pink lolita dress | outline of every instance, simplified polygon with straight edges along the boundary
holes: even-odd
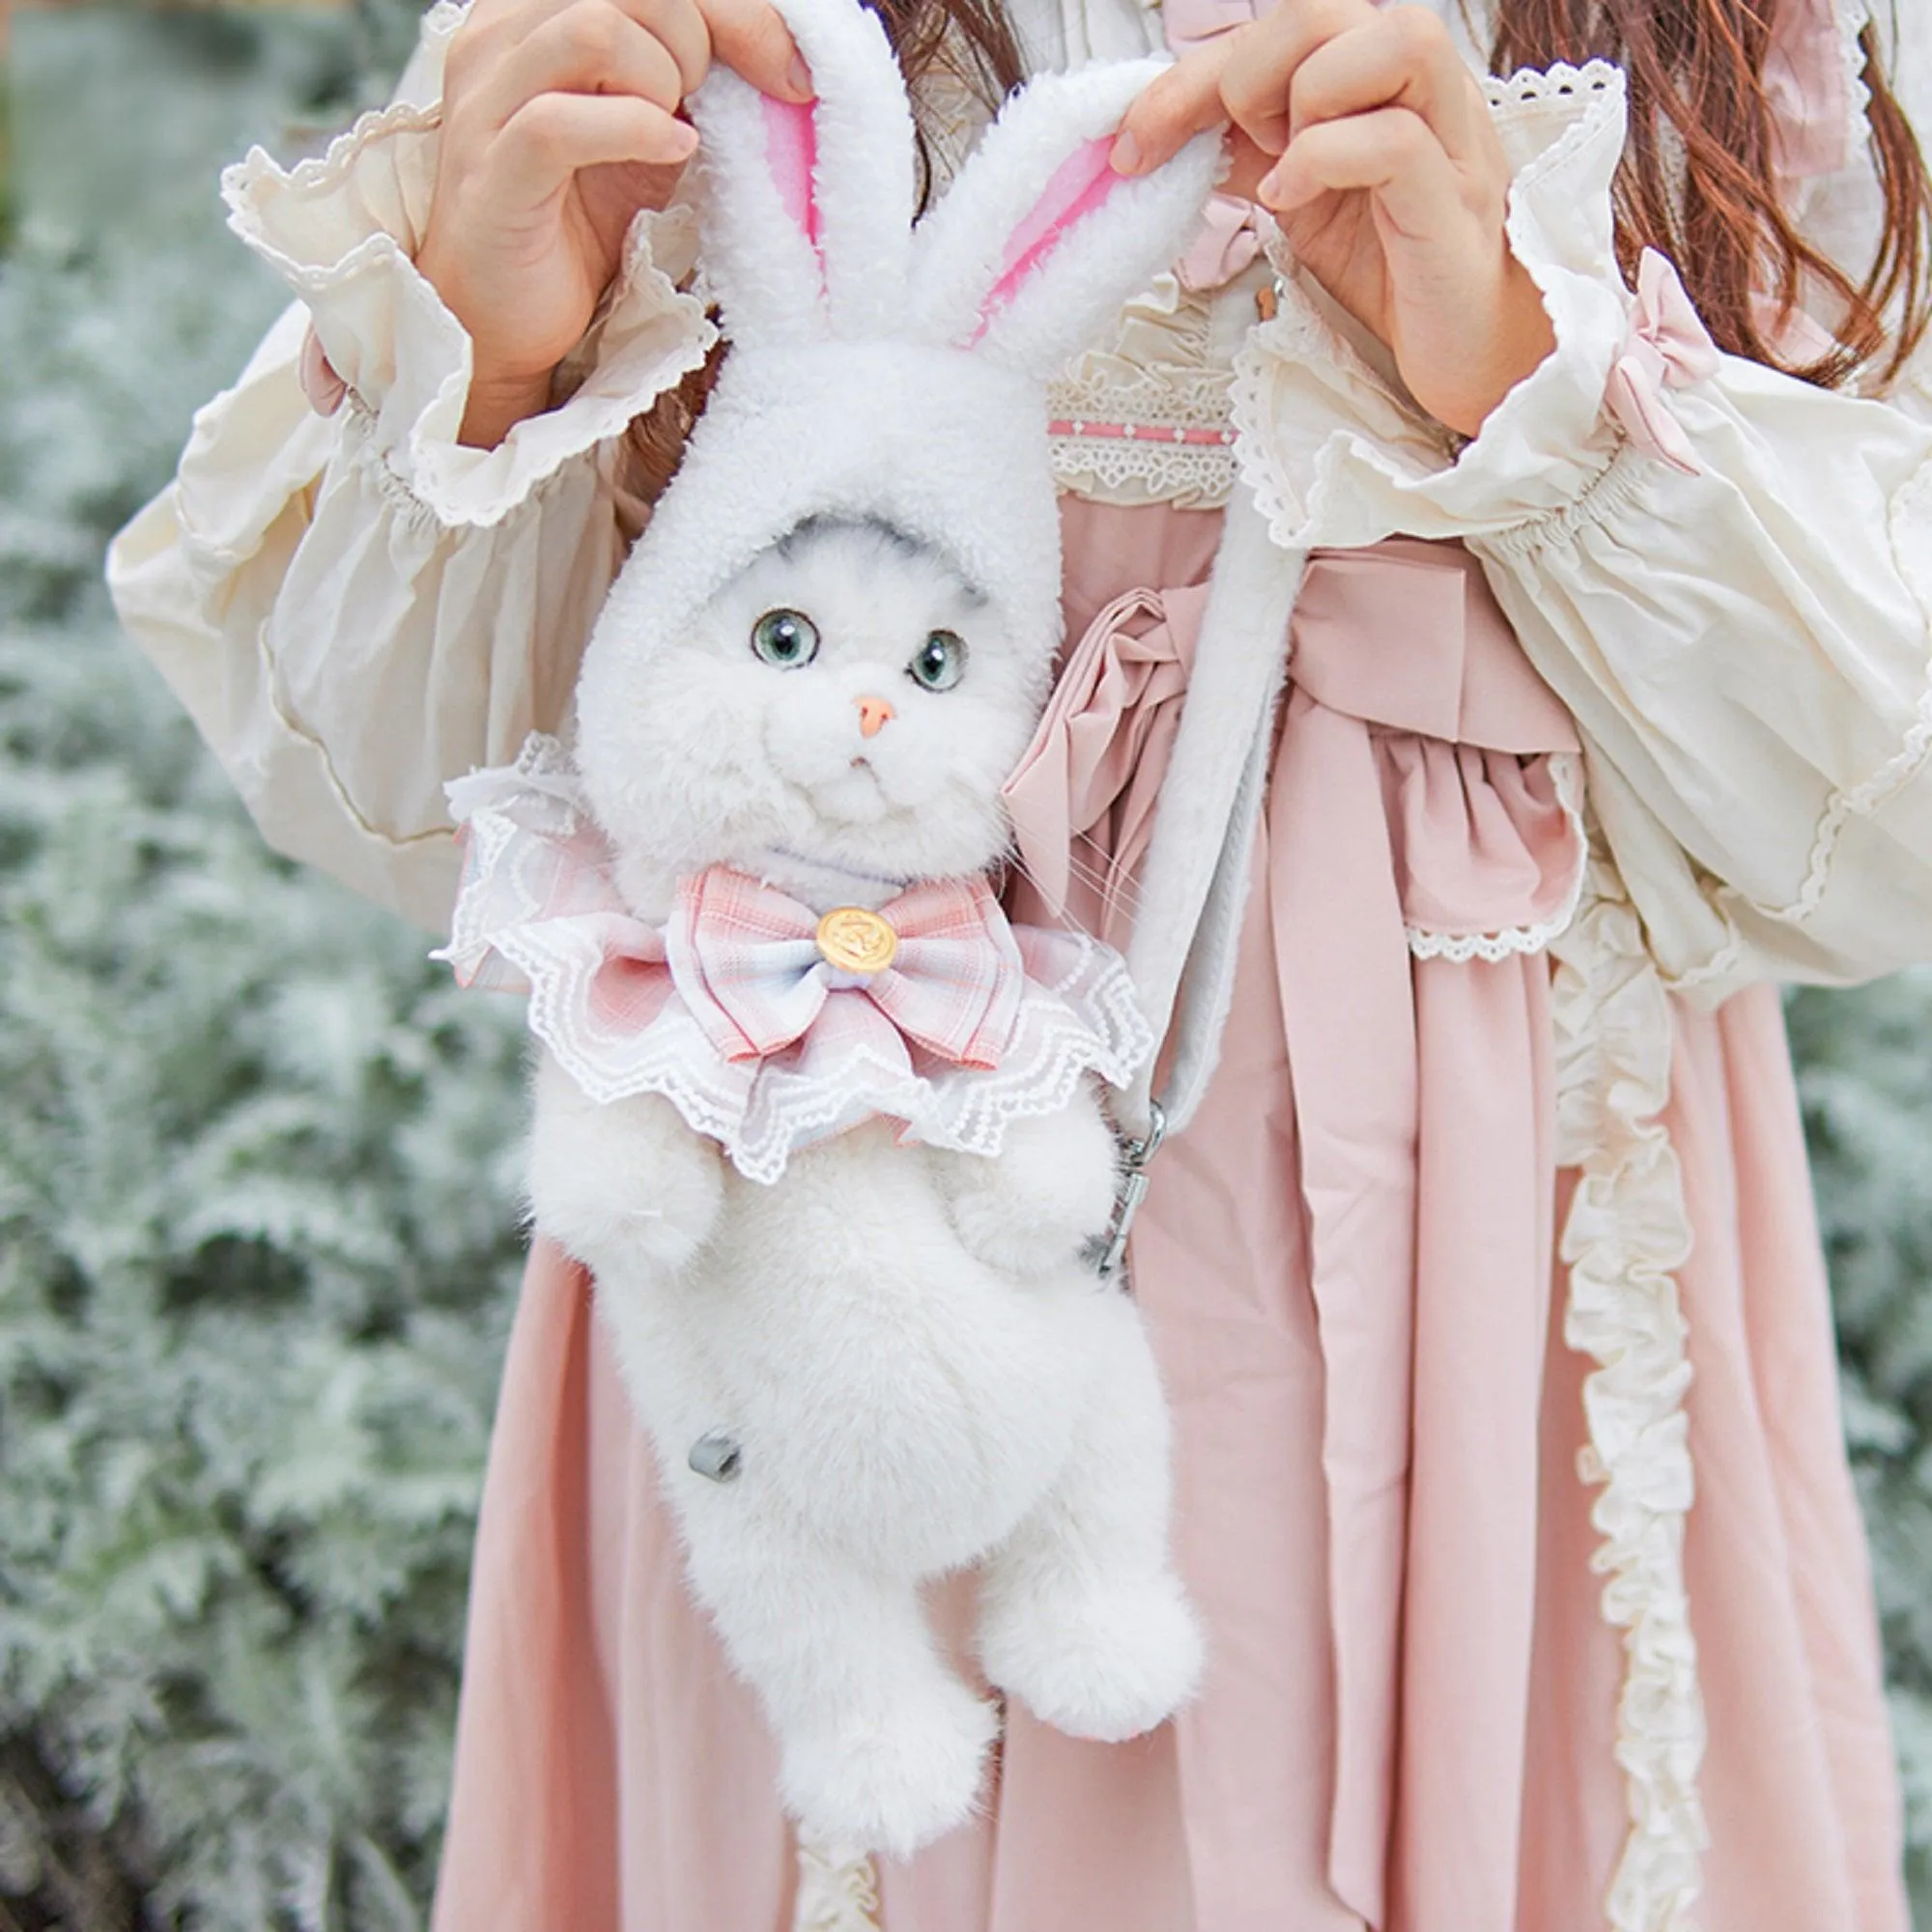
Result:
[[[1213,1653],[1204,1694],[1172,1725],[1123,1747],[1076,1743],[1013,1712],[983,1817],[905,1866],[802,1866],[774,1800],[772,1747],[684,1587],[674,1535],[580,1272],[539,1247],[512,1337],[482,1509],[440,1932],[1904,1932],[1897,1800],[1865,1549],[1841,1441],[1830,1312],[1774,979],[1849,979],[1932,956],[1932,406],[1909,382],[1886,402],[1833,396],[1715,354],[1665,264],[1626,287],[1609,245],[1608,185],[1626,134],[1622,76],[1598,65],[1492,86],[1516,178],[1510,235],[1550,308],[1559,348],[1465,447],[1418,415],[1379,358],[1231,208],[1056,392],[1068,646],[1059,693],[1010,792],[1024,866],[1015,907],[1122,938],[1158,921],[1150,850],[1162,771],[1175,770],[1224,503],[1245,491],[1284,554],[1308,553],[1240,917],[1218,935],[1232,988],[1220,1063],[1196,1118],[1159,1155],[1131,1260],[1178,1420],[1178,1545]],[[620,431],[705,353],[685,211],[639,219],[620,281],[547,413],[488,453],[459,447],[468,345],[411,263],[433,176],[440,55],[460,14],[440,7],[396,104],[293,174],[255,155],[229,181],[237,228],[302,296],[235,389],[203,414],[176,484],[117,543],[115,594],[277,842],[440,925],[456,871],[440,785],[559,722],[580,646],[634,523]],[[1854,229],[1870,188],[1848,66],[1858,12],[1793,0],[1779,23],[1786,160],[1794,202]],[[1132,0],[1020,9],[1038,64],[1144,50],[1164,29]],[[303,343],[311,325],[347,394],[304,400]],[[1216,26],[1168,0],[1178,36]]]

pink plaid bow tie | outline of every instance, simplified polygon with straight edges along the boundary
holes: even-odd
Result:
[[[1011,1034],[1025,983],[1024,963],[1004,914],[984,879],[919,883],[873,913],[850,911],[821,916],[775,888],[722,865],[682,880],[665,938],[668,959],[675,988],[716,1050],[729,1062],[764,1058],[801,1040],[843,1003],[857,999],[879,1010],[903,1037],[948,1062],[984,1069],[997,1066]],[[840,944],[840,919],[864,940],[880,941],[888,960],[874,971],[853,969],[867,949]]]

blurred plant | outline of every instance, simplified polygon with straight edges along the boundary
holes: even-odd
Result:
[[[192,202],[79,237],[71,222],[28,220],[0,275],[0,1924],[101,1932],[178,1925],[216,1932],[417,1926],[432,1876],[445,1795],[469,1554],[494,1388],[520,1254],[511,1207],[521,1031],[513,1006],[457,996],[419,936],[267,853],[171,698],[120,639],[99,582],[104,539],[170,471],[191,411],[232,376],[278,299],[220,232],[206,165],[182,189]],[[325,99],[329,43],[293,63],[230,36],[220,50],[266,128]]]
[[[1894,1726],[1905,1778],[1915,1890],[1920,1921],[1932,1926],[1932,979],[1921,971],[1847,995],[1805,990],[1791,997],[1789,1012],[1840,1330],[1847,1428],[1870,1533],[1887,1644]]]

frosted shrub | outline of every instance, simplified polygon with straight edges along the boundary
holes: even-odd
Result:
[[[1793,996],[1790,1012],[1845,1360],[1846,1420],[1870,1532],[1886,1634],[1895,1732],[1905,1772],[1909,1830],[1920,1923],[1932,1925],[1932,972],[1921,971],[1848,995],[1808,991]]]
[[[521,1038],[511,1005],[457,996],[416,934],[267,853],[171,698],[121,640],[98,581],[104,537],[168,474],[193,407],[228,381],[276,302],[218,229],[205,170],[191,181],[194,213],[86,238],[29,210],[20,246],[0,268],[0,1890],[31,1923],[108,1932],[145,1922],[231,1931],[418,1925],[444,1807],[468,1562],[494,1389],[520,1251],[511,1206]]]

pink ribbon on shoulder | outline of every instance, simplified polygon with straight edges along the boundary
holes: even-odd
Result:
[[[1197,234],[1175,267],[1183,286],[1195,292],[1213,291],[1241,273],[1258,257],[1262,246],[1254,205],[1244,198],[1217,193],[1209,199]],[[1256,17],[1255,0],[1163,0],[1162,16],[1168,47],[1178,54],[1185,53]]]
[[[1687,433],[1664,398],[1665,389],[1685,386],[1716,376],[1722,358],[1669,260],[1654,249],[1646,249],[1640,262],[1630,333],[1610,374],[1605,402],[1638,448],[1688,475],[1702,472]]]
[[[1764,68],[1764,85],[1770,104],[1776,166],[1781,180],[1790,185],[1829,176],[1849,165],[1856,156],[1861,131],[1861,104],[1846,58],[1845,27],[1839,14],[1846,0],[1781,0],[1772,14],[1772,34]]]
[[[347,397],[348,385],[337,372],[323,349],[312,323],[305,335],[298,364],[298,378],[304,394],[316,413],[324,417],[334,416]]]

